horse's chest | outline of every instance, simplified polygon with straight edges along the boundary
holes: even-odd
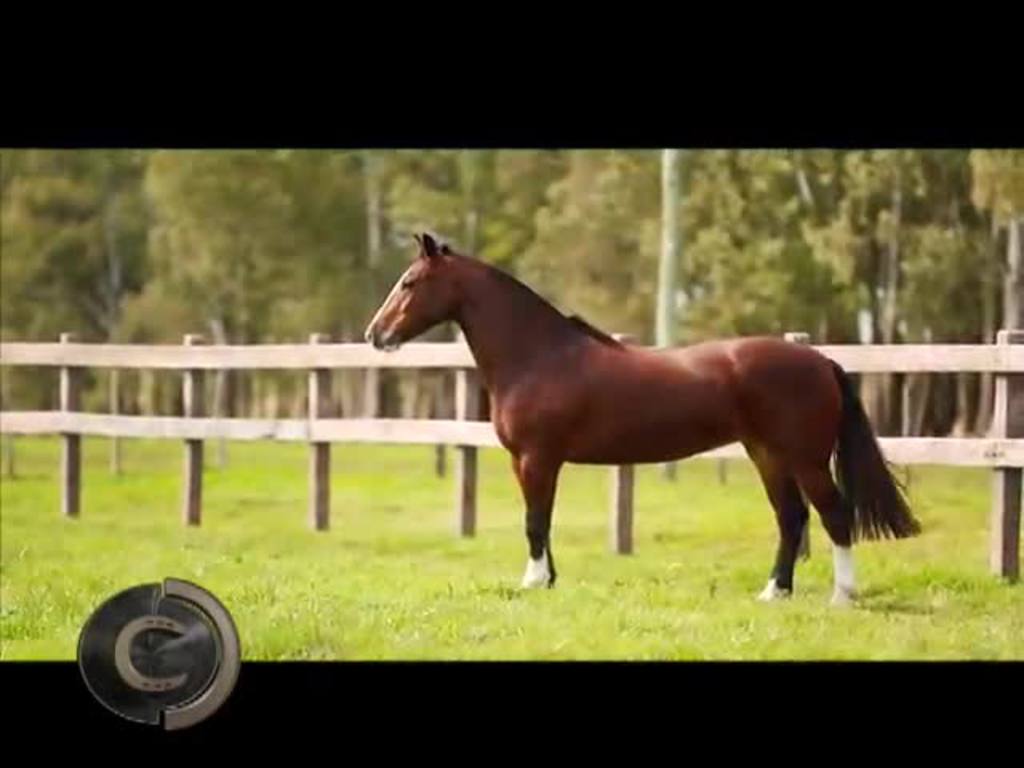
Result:
[[[553,440],[571,416],[571,402],[542,387],[523,387],[513,392],[492,399],[491,418],[497,437],[505,448],[516,453],[545,445]]]

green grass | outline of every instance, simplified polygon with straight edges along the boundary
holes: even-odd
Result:
[[[812,517],[812,559],[798,565],[795,597],[785,603],[761,604],[753,599],[766,580],[776,545],[775,521],[749,464],[731,461],[727,485],[719,484],[714,462],[696,460],[680,464],[678,483],[665,482],[656,467],[640,467],[637,474],[635,555],[618,557],[607,550],[608,469],[567,466],[559,486],[553,541],[560,582],[554,590],[518,591],[526,556],[521,503],[506,454],[495,449],[481,452],[478,533],[468,541],[453,535],[453,479],[434,477],[432,447],[334,446],[331,531],[317,534],[306,527],[307,448],[301,445],[231,444],[229,467],[205,473],[203,526],[186,530],[179,518],[182,447],[174,442],[124,441],[124,475],[110,476],[107,441],[85,440],[82,513],[77,521],[60,518],[57,479],[60,447],[57,439],[18,439],[16,480],[3,479],[0,492],[1,659],[74,659],[79,628],[98,604],[117,590],[171,576],[192,580],[217,593],[237,620],[245,659],[1024,659],[1024,588],[1002,584],[987,572],[990,473],[981,469],[914,468],[911,495],[926,532],[914,540],[861,544],[855,550],[860,603],[854,610],[830,609],[831,556],[819,519]]]

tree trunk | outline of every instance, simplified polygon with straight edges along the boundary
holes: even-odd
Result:
[[[156,373],[152,370],[146,369],[139,372],[140,381],[139,392],[139,412],[144,415],[149,416],[153,416],[157,414],[156,398]]]
[[[676,292],[679,252],[678,212],[679,202],[679,165],[678,150],[667,149],[662,151],[662,239],[659,265],[656,328],[656,346],[672,346],[676,339]]]
[[[292,398],[289,417],[295,419],[301,419],[306,417],[307,413],[307,388],[300,386],[296,386],[292,392]]]
[[[877,239],[869,236],[866,240],[866,260],[869,265],[868,272],[870,283],[867,287],[868,305],[858,312],[858,336],[860,344],[871,344],[880,343],[881,311],[880,265],[881,260]],[[859,393],[869,420],[876,431],[882,424],[879,378],[876,374],[869,373],[860,376]]]
[[[249,394],[250,398],[250,409],[249,418],[260,418],[262,415],[262,407],[265,388],[264,383],[264,378],[262,372],[254,372],[251,376],[252,382],[251,389]]]
[[[886,251],[883,300],[881,310],[881,327],[882,343],[888,345],[896,343],[898,311],[898,298],[900,267],[900,234],[902,214],[902,181],[899,166],[897,166],[893,183],[891,203],[891,212],[893,220],[893,228]],[[895,410],[893,397],[895,380],[893,374],[883,374],[880,378],[879,424],[887,431],[891,429]]]
[[[157,386],[158,400],[160,404],[159,409],[159,413],[163,415],[170,414],[183,415],[183,411],[182,388],[180,384],[180,378],[172,381],[166,376],[162,376],[157,378]]]
[[[108,339],[113,340],[119,320],[119,305],[122,292],[123,274],[121,255],[118,247],[119,201],[115,188],[111,185],[106,194],[104,204],[103,227],[105,247],[107,259],[107,285],[103,292],[105,313],[104,322]]]
[[[679,253],[679,222],[678,218],[680,181],[679,166],[679,151],[674,149],[664,149],[662,153],[662,236],[659,265],[655,345],[662,347],[674,346],[676,339],[676,293]],[[663,464],[663,474],[666,479],[675,480],[677,467],[675,461]]]
[[[270,419],[275,419],[279,417],[280,390],[281,382],[278,374],[275,371],[268,376],[268,383],[266,399],[265,416]]]
[[[1022,265],[1022,240],[1024,236],[1024,216],[1019,216],[1015,213],[1009,218],[1007,237],[1007,267],[1004,285],[1004,319],[1002,325],[1003,329],[1019,329],[1024,328],[1024,265]]]
[[[399,399],[399,417],[405,419],[410,419],[415,417],[415,412],[420,381],[415,371],[402,370],[398,373],[399,383],[398,389]]]
[[[464,236],[465,240],[464,247],[469,254],[475,255],[477,248],[477,241],[479,221],[479,202],[478,185],[481,157],[479,151],[471,150],[464,150],[461,154],[460,178],[463,196]]]
[[[379,266],[382,238],[382,215],[379,159],[374,152],[368,151],[363,154],[367,221],[367,264],[372,271]]]
[[[249,418],[253,417],[253,413],[252,404],[253,400],[252,395],[255,384],[254,380],[258,373],[254,371],[250,371],[243,376],[236,379],[237,385],[237,403],[238,409],[235,413],[240,417]]]
[[[356,372],[342,371],[337,380],[342,414],[346,417],[356,417],[359,412],[359,406],[364,402],[365,398],[361,396],[365,387],[365,375],[361,386],[357,378]]]
[[[969,386],[972,373],[958,372],[956,378],[955,420],[952,429],[952,437],[965,437],[969,433],[971,403]]]
[[[369,151],[364,154],[364,170],[367,220],[367,263],[371,288],[377,292],[377,270],[380,263],[383,223],[381,200],[380,171],[379,160],[374,153]],[[364,371],[362,414],[366,418],[375,418],[379,415],[380,407],[379,395],[380,389],[380,370],[371,368]]]
[[[998,285],[999,250],[999,228],[993,215],[991,234],[992,247],[983,266],[981,286],[982,322],[983,322],[982,341],[986,344],[993,344],[995,340]],[[992,373],[982,373],[980,378],[979,397],[974,430],[975,434],[984,435],[988,433],[991,425],[994,397],[994,379]]]
[[[927,413],[931,392],[932,377],[928,374],[923,374],[912,379],[915,384],[910,394],[910,423],[908,436],[923,436],[924,419]]]
[[[119,306],[122,290],[122,264],[118,244],[119,200],[114,179],[108,176],[102,204],[102,226],[107,269],[105,285],[101,285],[99,293],[101,297],[101,323],[108,343],[115,340],[119,318]],[[112,435],[110,444],[111,448],[110,462],[112,474],[120,474],[120,438]],[[109,374],[110,389],[109,394],[111,406],[116,395],[117,370],[111,370]],[[115,406],[110,412],[116,415],[119,411]]]

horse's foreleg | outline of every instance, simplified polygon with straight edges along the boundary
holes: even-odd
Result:
[[[522,588],[553,587],[557,576],[550,545],[551,519],[560,462],[544,459],[534,454],[524,453],[513,458],[515,472],[523,494],[526,508],[526,533],[529,544],[529,558],[522,582]]]

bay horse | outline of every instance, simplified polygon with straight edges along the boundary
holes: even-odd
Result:
[[[769,601],[792,595],[794,568],[802,532],[810,520],[805,496],[816,508],[833,545],[834,605],[848,605],[855,599],[852,545],[857,539],[906,538],[921,530],[889,469],[849,376],[839,365],[812,348],[772,337],[743,337],[664,349],[625,345],[576,316],[566,316],[523,283],[495,267],[456,252],[427,233],[414,235],[419,251],[369,323],[364,336],[376,349],[391,350],[446,321],[460,326],[490,397],[490,417],[501,444],[510,454],[525,503],[525,525],[529,556],[521,587],[553,587],[557,577],[551,546],[551,520],[559,471],[565,463],[609,465],[657,463],[679,460],[737,441],[742,443],[758,472],[776,517],[780,541],[768,583],[757,598]],[[835,453],[836,482],[829,471]]]

